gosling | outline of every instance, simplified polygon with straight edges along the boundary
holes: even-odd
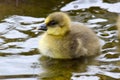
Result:
[[[95,33],[90,29],[88,28],[84,25],[78,22],[71,22],[71,20],[67,14],[62,12],[55,12],[51,14],[46,18],[44,23],[40,26],[39,30],[43,30],[47,31],[42,35],[42,37],[39,41],[39,49],[40,53],[44,55],[52,58],[61,59],[67,59],[78,58],[82,56],[91,56],[96,54],[99,53],[100,47],[99,40]]]

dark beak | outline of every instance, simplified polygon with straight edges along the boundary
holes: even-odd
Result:
[[[45,23],[42,23],[38,29],[38,30],[42,30],[46,31],[47,29],[47,27]]]

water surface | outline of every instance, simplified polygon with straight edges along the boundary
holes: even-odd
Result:
[[[0,62],[1,66],[0,67],[0,80],[119,80],[120,78],[120,43],[117,37],[117,35],[116,20],[120,11],[119,6],[120,8],[120,0],[113,0],[115,1],[107,0],[74,0],[76,1],[71,0],[63,1],[59,0],[55,1],[35,0],[28,0],[30,1],[22,0],[7,0],[3,1],[0,1],[0,34]],[[56,60],[42,56],[38,51],[37,49],[38,45],[38,41],[42,33],[35,34],[35,30],[44,20],[46,16],[50,13],[57,11],[63,11],[69,14],[72,20],[84,23],[90,28],[94,30],[94,31],[100,39],[100,42],[102,46],[101,53],[101,54],[94,57],[88,57],[90,58],[83,57],[79,59],[67,60]]]

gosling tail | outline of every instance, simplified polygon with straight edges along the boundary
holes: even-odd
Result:
[[[120,14],[118,17],[117,23],[116,26],[117,24],[118,33],[118,37],[120,40]]]

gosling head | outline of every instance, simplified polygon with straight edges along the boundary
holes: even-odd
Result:
[[[55,12],[49,15],[48,16],[45,20],[45,22],[40,26],[40,30],[46,30],[47,32],[47,34],[52,35],[62,36],[66,34],[66,33],[70,31],[70,23],[71,21],[68,15],[62,12]]]

